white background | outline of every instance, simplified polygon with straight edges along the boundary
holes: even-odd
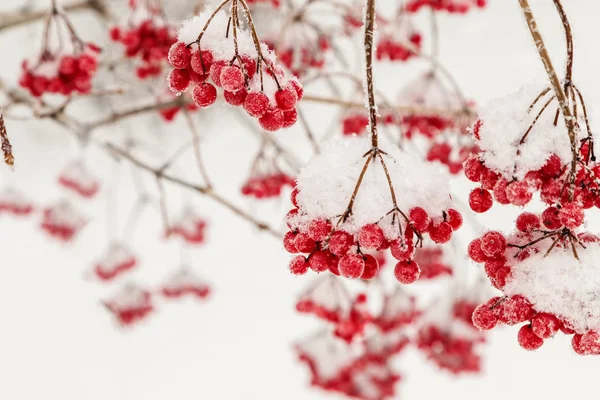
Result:
[[[296,362],[290,346],[313,326],[311,319],[294,314],[295,295],[307,281],[305,277],[292,277],[287,270],[288,257],[278,241],[260,234],[208,200],[194,198],[194,202],[210,222],[210,244],[193,253],[193,265],[214,283],[214,295],[208,303],[160,303],[158,312],[132,330],[120,331],[98,301],[116,290],[83,279],[87,270],[106,244],[105,192],[97,199],[81,205],[94,221],[73,244],[61,245],[49,240],[38,227],[39,215],[23,221],[0,217],[0,399],[14,400],[53,399],[76,400],[189,399],[305,399],[332,398],[307,387],[307,370]],[[535,353],[526,353],[517,345],[515,328],[495,329],[485,350],[485,374],[457,379],[439,372],[412,350],[399,361],[405,377],[398,391],[404,399],[456,398],[467,399],[541,398],[556,399],[583,397],[597,388],[598,359],[575,356],[566,337],[551,340]],[[544,72],[533,47],[516,0],[491,0],[487,11],[441,19],[441,59],[454,74],[466,93],[479,102],[517,89],[524,82],[544,80]],[[79,152],[71,137],[47,123],[9,123],[17,161],[14,173],[0,166],[0,182],[18,186],[40,204],[48,204],[62,196],[54,181],[61,168]],[[257,143],[250,134],[222,114],[212,112],[213,126],[206,128],[207,164],[219,191],[243,204],[236,194]],[[598,52],[600,6],[596,0],[578,0],[564,4],[573,24],[576,47],[575,80],[587,98],[592,115],[600,103],[599,59]],[[141,255],[142,269],[133,275],[138,282],[154,285],[180,262],[177,245],[164,243],[159,237],[160,219],[152,210],[144,218],[134,242],[135,251]],[[1,77],[15,83],[22,57],[33,55],[39,44],[39,25],[36,30],[18,29],[0,34]],[[563,66],[563,36],[551,0],[531,0],[557,67]],[[379,88],[399,87],[420,68],[413,66],[377,66],[375,79]],[[488,227],[510,229],[514,210],[494,210],[478,219]],[[108,159],[92,148],[89,157],[106,183],[112,174],[106,167]],[[135,133],[153,143],[162,141],[139,119],[130,124]],[[318,130],[333,108],[310,107],[311,123]],[[125,216],[132,202],[130,186],[120,190],[119,214]],[[285,143],[293,144],[300,130],[276,133]],[[259,216],[268,217],[271,209],[248,204]],[[76,20],[84,31],[98,29],[97,24],[80,25],[83,20]],[[108,129],[98,133],[99,139],[119,133]],[[455,193],[467,194],[464,183],[455,184]],[[277,207],[276,221],[288,205],[287,200]],[[18,1],[3,1],[0,7],[10,9]],[[464,268],[476,268],[461,258]]]

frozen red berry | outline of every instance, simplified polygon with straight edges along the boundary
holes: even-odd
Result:
[[[451,226],[454,231],[458,230],[462,225],[463,223],[463,218],[462,216],[457,210],[453,209],[449,209],[447,213],[448,219],[447,221]]]
[[[259,118],[259,123],[264,130],[268,131],[275,131],[283,128],[284,124],[284,118],[283,111],[278,108],[272,108],[266,112],[263,116]]]
[[[406,261],[401,261],[397,263],[394,270],[394,274],[397,280],[401,283],[406,284],[410,284],[415,282],[420,276],[421,270],[418,264],[413,260]]]
[[[282,110],[290,110],[294,108],[298,100],[298,96],[296,91],[292,86],[286,87],[279,90],[275,93],[275,99],[278,107]]]
[[[499,305],[499,317],[502,322],[508,325],[513,325],[530,320],[532,319],[535,313],[531,304],[526,298],[520,295],[515,295],[508,298]]]
[[[547,339],[552,337],[559,331],[560,323],[557,317],[551,314],[545,313],[539,313],[534,316],[531,322],[532,330],[534,334],[543,339]]]
[[[539,229],[541,225],[540,218],[536,215],[532,213],[528,212],[524,212],[517,217],[516,224],[517,229],[522,232],[530,232],[536,229]]]
[[[469,196],[469,204],[472,210],[478,213],[483,213],[487,211],[492,207],[493,201],[491,194],[486,190],[481,188],[477,188],[472,190]]]
[[[542,214],[542,222],[545,227],[551,230],[559,229],[562,225],[559,215],[559,211],[557,207],[552,206],[545,209]]]
[[[290,253],[293,254],[298,253],[298,249],[296,248],[295,241],[296,233],[289,231],[284,236],[283,242],[285,250]]]
[[[427,213],[423,208],[419,207],[415,207],[409,211],[409,216],[415,228],[416,229],[421,232],[426,232],[431,222],[431,221]]]
[[[523,181],[509,183],[506,189],[506,195],[511,204],[519,206],[523,206],[527,204],[532,200],[533,194],[527,182]]]
[[[287,128],[295,124],[297,120],[298,114],[297,116],[297,111],[294,107],[294,109],[288,110],[283,112],[284,117],[284,121],[283,128]]]
[[[367,224],[361,228],[358,234],[358,242],[361,247],[368,249],[376,249],[380,247],[385,239],[383,232],[380,227],[376,224]]]
[[[507,243],[505,237],[500,232],[494,231],[490,231],[483,235],[480,245],[482,251],[486,256],[490,258],[494,258],[499,256],[503,254],[507,247]]]
[[[544,340],[535,335],[530,325],[525,325],[520,328],[518,335],[518,341],[521,346],[525,349],[531,351],[536,350],[542,346],[544,342]]]
[[[481,330],[489,330],[495,327],[498,322],[498,317],[495,312],[487,303],[479,306],[474,310],[472,317],[473,325]]]
[[[247,96],[244,103],[244,108],[249,115],[256,118],[260,118],[266,114],[269,108],[269,100],[267,96],[263,93],[257,92],[250,92]]]
[[[297,197],[299,193],[299,189],[296,185],[292,191],[290,195],[290,200],[294,206],[294,207],[298,207],[298,202]]]
[[[307,272],[309,268],[309,264],[304,256],[299,255],[293,258],[290,263],[290,270],[293,274],[297,275],[301,275],[306,273]]]
[[[395,240],[390,243],[390,251],[392,255],[396,260],[401,261],[407,261],[412,259],[415,250],[413,242],[410,240],[400,238]]]
[[[223,68],[227,67],[227,62],[222,60],[220,60],[213,63],[210,68],[209,75],[213,82],[216,86],[221,87],[222,85],[220,79]]]
[[[328,270],[330,264],[333,260],[331,254],[327,251],[320,250],[315,252],[309,257],[308,264],[311,270],[318,273]]]
[[[224,90],[232,92],[235,92],[243,88],[244,84],[244,75],[242,71],[239,67],[231,65],[232,66],[226,66],[221,69],[220,76],[219,80]]]
[[[572,343],[573,348],[577,354],[584,355],[600,355],[600,336],[597,332],[593,331],[588,331],[583,334],[576,334],[573,336]]]
[[[358,254],[347,254],[339,259],[338,266],[339,271],[342,276],[353,279],[359,278],[363,274],[365,267],[365,262],[362,256]]]
[[[217,92],[215,86],[209,83],[204,83],[198,85],[194,87],[193,94],[193,99],[195,104],[200,107],[206,107],[211,105],[215,103],[217,96]]]
[[[332,234],[328,243],[328,247],[330,251],[334,254],[338,256],[342,256],[348,253],[353,243],[353,237],[349,233],[342,231],[336,231]]]
[[[184,69],[174,69],[170,71],[168,79],[170,88],[173,92],[178,93],[185,91],[188,87],[190,82],[190,75],[188,71]]]
[[[296,92],[298,101],[302,99],[303,97],[303,93],[304,93],[302,85],[296,80],[295,79],[291,79],[289,83],[294,89]]]
[[[192,54],[190,62],[190,65],[193,71],[202,76],[208,75],[210,70],[213,63],[213,56],[211,52],[207,50],[203,50],[201,53],[197,51]],[[226,62],[223,61],[219,63],[222,66],[226,65]]]
[[[434,242],[439,244],[446,243],[451,240],[453,230],[452,226],[447,222],[442,222],[438,225],[432,225],[429,230],[429,236]]]
[[[185,43],[181,42],[177,42],[170,47],[168,54],[168,60],[171,65],[176,68],[181,69],[187,68],[189,66],[191,58],[191,52]]]
[[[548,178],[556,178],[560,175],[562,167],[562,163],[560,159],[556,154],[552,154],[544,166],[540,169],[540,173],[544,176]]]
[[[319,242],[324,240],[328,237],[332,230],[332,224],[328,220],[322,219],[316,219],[311,221],[308,228],[307,232],[310,238],[314,240]]]
[[[478,238],[470,242],[468,246],[468,254],[471,259],[476,262],[481,263],[485,262],[488,260],[488,256],[482,251],[481,244],[481,240],[482,239]]]
[[[559,219],[562,225],[569,229],[574,229],[578,227],[583,224],[584,218],[584,212],[582,206],[574,202],[563,205],[558,214]]]
[[[368,254],[364,256],[365,267],[364,268],[363,274],[361,275],[361,279],[366,280],[372,279],[373,278],[378,274],[379,268],[379,264],[376,258],[371,255]]]
[[[314,240],[310,238],[307,234],[303,233],[298,233],[295,238],[294,240],[294,244],[298,251],[302,253],[308,253],[312,251],[315,247],[316,244]]]
[[[245,88],[242,88],[235,92],[224,91],[224,98],[227,103],[234,106],[239,106],[243,105],[247,95],[247,92]]]

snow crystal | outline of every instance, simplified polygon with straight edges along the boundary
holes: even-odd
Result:
[[[479,132],[480,138],[478,144],[482,151],[481,155],[486,166],[510,180],[514,177],[518,179],[523,179],[527,172],[540,169],[546,162],[551,154],[556,154],[565,164],[571,161],[571,147],[567,131],[561,115],[558,121],[558,125],[554,127],[555,112],[558,104],[555,100],[547,109],[530,132],[522,145],[518,145],[536,116],[553,93],[549,93],[537,103],[535,108],[528,114],[527,109],[546,86],[532,84],[524,87],[518,92],[491,101],[482,107],[479,112],[479,118],[484,122]],[[586,136],[585,130],[580,130],[579,135],[580,140]],[[583,119],[579,126],[584,126]]]
[[[295,222],[299,225],[308,224],[311,220],[321,218],[333,219],[334,223],[346,210],[358,178],[367,158],[362,156],[371,148],[370,139],[358,137],[347,137],[324,144],[321,153],[313,158],[301,172],[298,178],[299,195],[298,200],[300,212]],[[451,204],[450,191],[448,177],[437,167],[419,160],[395,147],[390,147],[383,156],[392,180],[399,208],[405,213],[417,206],[424,208],[433,219],[441,219],[443,211],[448,209]],[[380,159],[370,164],[357,195],[350,218],[339,227],[354,235],[363,225],[379,221],[394,208],[389,187]],[[398,229],[391,224],[391,215],[379,224],[389,240],[398,237]]]
[[[576,332],[583,333],[589,329],[600,331],[600,243],[586,243],[587,249],[578,248],[579,260],[575,259],[571,248],[554,248],[548,256],[544,257],[546,251],[543,250],[522,262],[512,266],[512,277],[503,289],[507,295],[521,294],[529,300],[537,311],[550,313],[569,321]]]

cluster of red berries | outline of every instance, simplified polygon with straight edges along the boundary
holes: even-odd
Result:
[[[307,255],[297,255],[291,260],[290,269],[293,274],[304,274],[310,269],[317,273],[326,271],[352,279],[371,279],[378,275],[379,267],[377,259],[370,254],[366,254],[361,250],[382,250],[389,249],[392,255],[398,261],[393,272],[398,281],[405,284],[413,283],[419,278],[421,271],[419,266],[413,259],[415,248],[415,236],[422,237],[426,234],[436,243],[446,243],[451,239],[453,232],[462,226],[462,215],[454,209],[450,209],[443,213],[443,220],[434,222],[423,208],[417,207],[410,210],[407,216],[410,222],[406,227],[404,235],[394,240],[388,240],[377,223],[366,224],[354,235],[334,227],[331,221],[324,219],[315,219],[307,225],[300,225],[294,222],[299,212],[297,200],[298,188],[292,192],[292,202],[296,208],[292,209],[286,217],[288,226],[291,230],[284,235],[284,247],[291,254],[303,253]]]
[[[110,244],[106,252],[101,259],[97,261],[94,267],[94,275],[102,281],[111,281],[117,277],[131,270],[137,266],[138,260],[128,247],[118,241]]]
[[[360,135],[366,133],[367,126],[369,123],[369,118],[364,109],[357,109],[355,110],[350,110],[344,114],[341,120],[342,126],[342,133],[347,136],[357,134],[355,135]]]
[[[477,345],[484,342],[485,338],[472,326],[471,317],[476,304],[464,299],[456,299],[452,307],[451,322],[448,326],[428,323],[421,327],[417,333],[416,342],[417,347],[432,361],[440,368],[454,374],[469,373],[477,373],[481,371],[481,358],[477,351]],[[463,325],[458,329],[454,329],[455,324]]]
[[[116,317],[121,326],[129,326],[146,318],[154,309],[151,292],[133,284],[127,284],[115,295],[110,299],[103,302],[104,306]]]
[[[379,352],[380,348],[376,347],[375,352],[371,352],[371,347],[366,341],[360,355],[353,354],[351,349],[343,343],[325,333],[321,333],[300,344],[295,345],[299,360],[307,365],[311,374],[311,385],[330,392],[340,393],[351,398],[370,400],[381,400],[395,397],[396,393],[395,388],[396,384],[400,379],[400,375],[394,371],[388,356],[384,356]],[[374,335],[374,340],[369,343],[381,342],[379,335]],[[400,346],[395,346],[400,350],[407,344],[405,339]]]
[[[397,287],[395,291],[390,294],[385,294],[384,303],[381,312],[372,319],[372,323],[382,332],[392,332],[397,331],[410,325],[416,321],[423,313],[417,307],[415,297],[410,295],[404,291],[401,287]]]
[[[275,8],[278,8],[280,5],[280,0],[246,0],[247,4],[250,5],[270,5]]]
[[[406,46],[406,42],[410,44],[416,49],[420,50],[422,43],[422,36],[417,32],[410,32],[406,38],[400,38],[401,40],[393,34],[389,35],[383,35],[379,40],[376,46],[376,56],[378,60],[383,60],[387,59],[391,61],[399,61],[403,62],[408,60],[416,55],[413,49]]]
[[[402,117],[401,124],[405,137],[409,139],[414,137],[417,133],[430,139],[436,137],[444,131],[453,127],[455,122],[450,118],[438,115],[411,114]]]
[[[190,85],[193,87],[192,96],[195,103],[198,107],[208,107],[217,101],[217,87],[223,88],[223,93],[226,103],[235,106],[242,106],[250,116],[257,118],[262,128],[268,131],[274,131],[292,126],[297,120],[296,104],[303,97],[303,90],[301,84],[294,78],[288,78],[280,67],[269,61],[261,62],[262,73],[257,72],[257,61],[249,55],[243,55],[236,57],[233,61],[215,58],[217,53],[210,50],[209,45],[201,50],[189,46],[182,42],[177,42],[171,47],[168,57],[170,63],[174,68],[169,75],[169,84],[172,91],[178,93],[184,92]],[[278,86],[274,93],[268,93],[260,88],[262,79],[271,81]]]
[[[181,298],[187,296],[191,296],[200,299],[205,299],[210,295],[211,291],[210,286],[202,279],[194,274],[193,272],[186,268],[182,268],[174,274],[162,285],[161,290],[164,297],[171,298]]]
[[[466,161],[469,156],[477,151],[477,147],[470,145],[462,145],[457,148],[446,142],[435,142],[431,144],[426,156],[427,161],[437,161],[447,166],[448,170],[451,174],[455,175],[462,171],[464,162]]]
[[[32,65],[26,59],[22,64],[22,74],[19,81],[19,85],[30,92],[34,97],[39,97],[46,93],[63,95],[68,96],[74,93],[85,94],[91,93],[92,85],[92,80],[97,70],[97,56],[99,52],[99,48],[93,45],[87,45],[85,51],[79,53],[67,54],[54,54],[50,52],[43,53],[38,62]]]
[[[474,6],[481,8],[486,7],[487,0],[410,0],[406,5],[406,10],[410,12],[416,12],[425,7],[429,7],[437,11],[445,11],[451,13],[456,13],[463,14],[468,12]]]
[[[0,194],[0,214],[4,213],[8,213],[17,216],[22,216],[31,214],[34,210],[33,204],[21,193],[15,189],[8,187],[3,190]]]
[[[186,208],[178,219],[172,222],[165,234],[166,237],[179,237],[189,244],[198,245],[204,243],[205,239],[207,223],[203,218],[196,214],[196,212],[190,208]]]
[[[76,162],[69,165],[63,170],[59,176],[59,185],[85,198],[92,198],[97,194],[100,188],[100,182],[89,170],[83,162]]]
[[[586,233],[573,234],[566,225],[578,225],[572,221],[583,219],[583,211],[574,218],[570,210],[562,213],[554,207],[550,207],[540,216],[525,211],[517,219],[516,224],[517,232],[507,238],[499,232],[491,231],[472,241],[468,248],[469,257],[475,262],[484,263],[485,270],[493,286],[501,290],[513,279],[512,270],[519,264],[535,254],[546,253],[548,246],[543,244],[544,240],[556,238],[550,250],[559,251],[570,251],[573,239],[587,246],[600,242],[600,237]],[[495,297],[476,308],[472,317],[474,325],[480,329],[487,330],[494,328],[499,322],[510,325],[528,322],[519,329],[518,340],[521,346],[528,350],[535,350],[543,345],[544,340],[553,337],[559,330],[566,334],[576,333],[567,319],[547,312],[539,312],[524,295],[518,294],[511,296]],[[593,354],[600,355],[600,335],[594,329],[573,335],[572,345],[575,351],[581,355]],[[558,233],[566,229],[567,234],[562,235]]]
[[[313,69],[322,69],[325,64],[325,57],[327,52],[330,48],[330,44],[328,38],[324,36],[319,36],[314,43],[306,41],[301,44],[297,43],[292,43],[288,46],[282,46],[277,49],[278,60],[283,65],[294,75],[298,77],[304,76]]]
[[[295,179],[282,172],[269,174],[251,177],[243,186],[241,190],[243,195],[260,199],[266,199],[280,196],[282,191],[285,186],[293,187],[295,184]]]
[[[53,237],[66,242],[72,240],[76,233],[80,231],[86,224],[88,220],[69,202],[63,201],[53,206],[45,209],[43,213],[43,219],[41,224],[41,228]]]
[[[296,305],[297,312],[311,314],[322,320],[332,323],[335,327],[335,336],[348,342],[351,342],[355,336],[362,334],[371,317],[365,307],[367,299],[366,295],[360,294],[352,299],[341,281],[332,276],[320,280],[300,297]]]
[[[442,276],[449,275],[453,275],[453,270],[451,266],[443,260],[444,252],[441,247],[429,246],[431,247],[424,247],[416,249],[414,256],[415,262],[420,266],[421,270],[420,279],[433,279]]]
[[[158,23],[153,19],[146,19],[135,26],[127,27],[113,27],[110,31],[110,36],[113,41],[121,43],[124,47],[124,53],[127,58],[139,60],[140,64],[136,68],[136,74],[138,78],[143,80],[149,78],[160,76],[163,70],[165,60],[172,44],[176,42],[175,33],[173,27]]]

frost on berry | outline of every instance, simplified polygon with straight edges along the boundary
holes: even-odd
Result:
[[[358,234],[358,242],[361,247],[368,249],[376,249],[380,247],[385,239],[383,232],[380,227],[376,224],[367,224],[361,228]]]
[[[290,267],[290,272],[295,275],[300,275],[304,274],[308,271],[309,267],[309,265],[306,259],[306,257],[300,255],[295,257],[290,261],[289,269]]]
[[[249,92],[244,102],[244,108],[249,115],[253,117],[260,118],[264,116],[267,112],[269,108],[269,101],[268,97],[264,94],[259,92]]]
[[[193,271],[186,267],[180,267],[165,279],[165,280],[161,285],[161,291],[163,296],[173,299],[187,296],[194,297],[198,299],[206,299],[211,293],[210,287],[206,281]]]
[[[532,351],[536,350],[542,346],[544,342],[544,340],[536,335],[533,331],[530,325],[525,325],[520,328],[518,335],[518,341],[521,346],[526,350]]]
[[[352,300],[348,295],[347,289],[344,286],[343,281],[331,275],[324,277],[320,277],[315,280],[300,297],[295,305],[298,312],[315,315],[317,318],[334,323],[338,323],[346,318],[349,313],[352,306]]]
[[[182,210],[179,216],[178,216],[172,221],[170,226],[165,233],[166,238],[177,237],[183,240],[188,244],[197,245],[203,244],[205,240],[207,223],[194,209],[188,206]]]
[[[198,107],[207,107],[215,103],[217,96],[217,92],[215,86],[209,83],[202,83],[202,84],[195,86],[193,92],[193,99],[195,103]]]
[[[118,242],[112,242],[103,254],[101,258],[95,263],[94,272],[97,278],[103,281],[110,281],[128,271],[136,267],[138,260],[130,249],[122,243]]]
[[[48,208],[44,209],[41,228],[53,237],[59,240],[67,242],[72,240],[77,233],[87,224],[87,218],[80,213],[70,202],[64,200]]]
[[[341,275],[348,278],[354,279],[358,278],[363,274],[365,266],[365,262],[362,255],[356,254],[346,254],[339,259],[338,268]]]
[[[482,8],[486,6],[487,0],[409,0],[406,5],[406,10],[409,12],[416,12],[425,7],[429,7],[436,12],[440,12],[442,11],[454,14],[464,14],[476,8]]]
[[[377,325],[383,332],[392,331],[402,327],[406,327],[416,320],[421,315],[421,311],[417,307],[415,297],[410,295],[401,287],[397,287],[395,291],[385,296],[382,310],[380,314],[374,319],[373,323]]]
[[[413,283],[418,280],[421,272],[419,265],[413,260],[406,261],[401,261],[397,263],[394,269],[394,274],[396,278],[400,283],[405,284],[409,284]]]
[[[151,293],[136,284],[128,283],[121,288],[118,292],[108,299],[102,302],[105,306],[116,318],[118,323],[122,326],[129,326],[142,320],[148,316],[154,309]]]

